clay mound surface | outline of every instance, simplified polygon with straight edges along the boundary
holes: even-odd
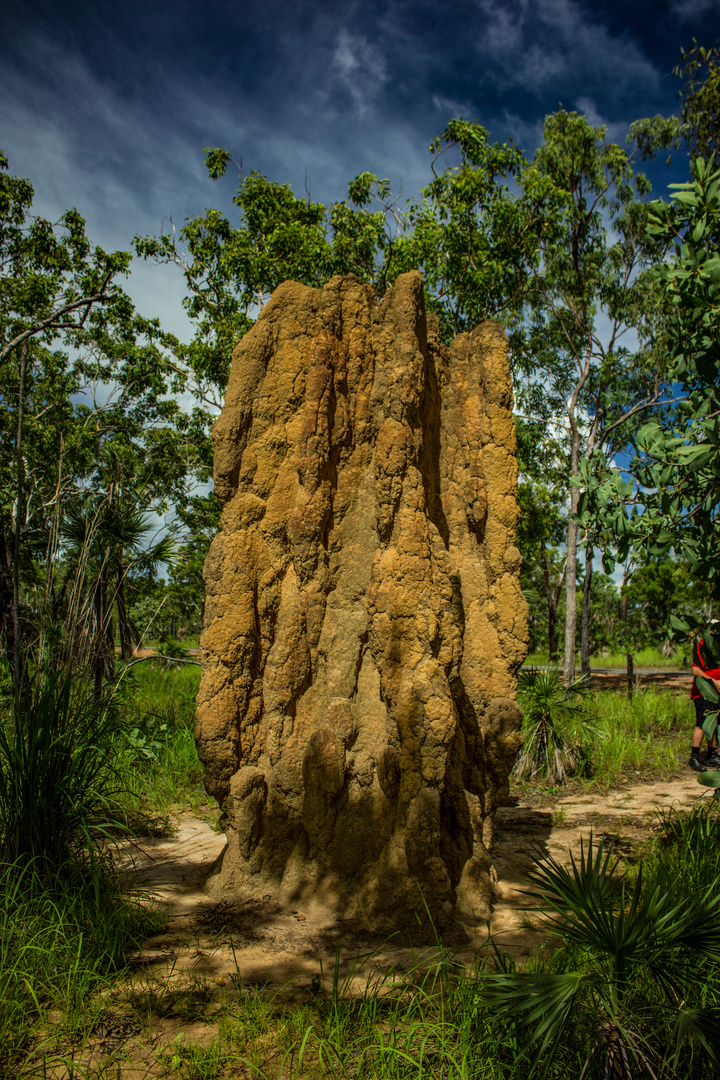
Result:
[[[526,653],[527,617],[519,581],[517,463],[507,342],[500,326],[487,322],[445,347],[425,310],[421,276],[416,271],[401,276],[379,305],[371,289],[355,278],[334,278],[322,291],[288,281],[279,287],[235,352],[225,404],[215,427],[215,492],[223,505],[222,526],[204,565],[207,594],[200,649],[203,673],[198,700],[197,742],[208,789],[221,805],[228,844],[209,888],[217,899],[240,903],[270,894],[291,908],[354,921],[369,931],[413,930],[420,919],[432,940],[427,912],[448,941],[460,936],[490,912],[494,874],[490,852],[495,811],[507,795],[507,779],[520,743],[520,713],[514,702],[517,670]]]

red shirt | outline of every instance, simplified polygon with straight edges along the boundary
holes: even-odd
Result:
[[[693,659],[693,665],[702,669],[706,676],[712,679],[720,679],[720,668],[708,668],[704,662],[701,655],[699,646],[703,644],[702,637],[695,645]],[[691,691],[691,701],[703,697],[702,693],[698,687],[697,677],[693,679]]]

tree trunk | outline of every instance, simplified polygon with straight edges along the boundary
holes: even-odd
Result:
[[[627,653],[627,677],[628,699],[632,701],[636,682],[636,678],[634,664],[634,659],[631,653]]]
[[[570,513],[568,522],[566,575],[565,579],[566,589],[565,645],[563,678],[566,688],[574,681],[576,664],[575,651],[576,646],[577,610],[576,590],[577,582],[577,553],[578,525],[573,519],[579,500],[579,490],[574,487],[570,487]]]
[[[622,594],[621,615],[620,617],[622,622],[627,623],[628,615],[628,598],[626,594]],[[629,579],[628,566],[627,562],[623,568],[623,577],[621,585],[621,594],[624,589]]]
[[[591,602],[591,586],[593,571],[593,561],[594,551],[592,546],[588,544],[586,551],[585,573],[584,577],[581,622],[581,670],[583,675],[590,676],[590,624]]]
[[[132,657],[133,650],[131,632],[127,612],[125,589],[125,574],[123,554],[121,550],[118,558],[117,581],[117,597],[118,621],[121,651],[121,655],[124,662],[129,662]]]
[[[27,340],[22,345],[20,353],[20,365],[18,395],[18,418],[16,444],[16,507],[14,531],[13,558],[13,682],[16,698],[19,699],[23,680],[23,660],[21,646],[19,603],[20,579],[19,574],[21,547],[21,533],[24,515],[24,465],[22,457],[25,396],[25,386],[27,367]]]
[[[100,571],[95,590],[95,612],[96,626],[92,660],[95,694],[98,699],[101,695],[103,679],[112,679],[114,675],[114,646],[112,614],[108,600],[109,596],[109,585],[107,569],[104,564]]]
[[[559,659],[557,629],[557,609],[555,603],[548,602],[548,645],[549,661],[555,662]]]
[[[104,612],[103,577],[102,570],[95,587],[94,608],[95,619],[94,638],[91,649],[91,665],[93,673],[95,699],[101,698],[104,671],[103,654],[103,642]]]
[[[5,653],[10,669],[13,685],[15,687],[15,653],[14,590],[12,561],[4,530],[0,522],[0,629],[5,641]]]
[[[565,571],[564,566],[554,587],[550,578],[550,569],[547,559],[544,541],[540,540],[540,561],[545,589],[548,612],[548,641],[549,659],[554,662],[558,660],[559,656],[557,633],[557,607]]]
[[[578,525],[575,518],[580,498],[580,490],[571,481],[567,537],[565,650],[563,675],[565,687],[569,687],[574,680],[576,663],[575,657],[577,622],[577,559]],[[590,372],[590,360],[592,345],[586,351],[580,376],[568,406],[568,417],[571,434],[570,481],[580,478],[580,458],[581,436],[577,421],[576,412],[580,395]],[[597,413],[596,419],[587,441],[586,452],[593,448],[598,419]]]

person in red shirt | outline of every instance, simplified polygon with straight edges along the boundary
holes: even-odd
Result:
[[[704,643],[701,637],[696,643],[694,648],[692,672],[694,677],[690,695],[696,710],[696,725],[693,733],[691,754],[689,765],[694,771],[701,772],[712,770],[720,770],[720,756],[717,743],[717,726],[711,740],[708,740],[708,753],[704,760],[700,756],[700,749],[704,733],[702,727],[706,715],[717,711],[718,706],[704,698],[698,683],[698,676],[711,679],[720,693],[720,668],[709,668],[703,658],[700,647]],[[717,636],[717,631],[712,630],[713,637]]]

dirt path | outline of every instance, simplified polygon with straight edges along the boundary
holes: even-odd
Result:
[[[539,799],[513,800],[513,805],[499,808],[493,859],[498,875],[500,896],[492,914],[491,931],[499,947],[518,956],[526,955],[540,944],[543,938],[538,923],[527,910],[533,903],[522,892],[528,885],[527,873],[537,858],[552,856],[562,862],[568,861],[568,853],[579,854],[581,839],[587,843],[591,835],[613,846],[615,853],[631,859],[641,856],[643,846],[653,832],[658,809],[690,809],[697,799],[710,797],[707,791],[697,784],[694,775],[689,772],[678,779],[622,786],[605,794],[568,794],[557,799],[552,806],[543,806]]]
[[[659,691],[668,690],[688,694],[693,676],[691,670],[649,669],[636,669],[635,674],[636,678],[635,685],[636,690],[648,690]],[[618,692],[626,692],[628,684],[627,673],[621,669],[604,669],[594,668],[591,675],[591,687],[594,692],[600,691],[611,690]]]
[[[128,883],[141,893],[169,906],[169,929],[149,940],[131,959],[129,976],[110,993],[107,1005],[75,1050],[73,1070],[67,1070],[67,1056],[57,1065],[44,1061],[45,1075],[54,1080],[68,1080],[82,1070],[105,1069],[111,1061],[121,1080],[145,1080],[165,1076],[179,1045],[209,1047],[219,1030],[213,1007],[255,987],[270,990],[279,1001],[308,1002],[321,986],[330,989],[336,955],[340,957],[341,992],[362,992],[371,980],[375,987],[418,965],[431,966],[438,960],[436,948],[410,950],[387,940],[373,942],[354,933],[352,925],[307,911],[284,911],[269,895],[247,903],[213,903],[202,888],[226,840],[197,819],[185,817],[179,821],[176,836],[126,846],[119,860]],[[520,958],[540,946],[544,937],[522,890],[528,886],[527,874],[536,859],[551,855],[563,861],[591,835],[612,842],[616,851],[630,858],[639,854],[653,829],[657,808],[689,808],[699,797],[709,797],[690,774],[663,782],[630,784],[606,794],[568,794],[548,800],[517,797],[499,811],[493,857],[499,880],[490,929],[498,948]],[[487,943],[487,927],[481,926],[474,946],[446,951],[460,966],[472,966],[477,950]]]
[[[293,997],[308,990],[321,974],[331,973],[339,947],[346,975],[354,963],[359,984],[378,971],[407,970],[419,957],[419,953],[387,942],[372,942],[353,933],[353,925],[308,912],[284,910],[269,895],[246,903],[212,902],[203,891],[203,883],[224,845],[224,837],[199,820],[183,818],[173,838],[149,840],[124,852],[123,861],[129,879],[137,889],[168,905],[171,915],[168,931],[147,942],[143,951],[133,958],[134,967],[147,973],[201,976],[220,986],[230,983],[285,988]],[[542,936],[527,909],[531,902],[522,893],[528,884],[527,873],[536,858],[551,855],[563,860],[592,834],[612,843],[616,852],[633,858],[651,834],[657,808],[688,808],[704,793],[691,774],[671,781],[632,784],[605,794],[571,794],[554,799],[552,807],[535,798],[514,798],[511,805],[499,809],[493,858],[498,875],[498,894],[491,920],[491,932],[499,946],[520,957],[540,945]],[[472,963],[473,949],[457,950],[457,961]],[[486,940],[486,927],[478,928],[478,947]],[[428,960],[435,950],[424,950]]]

